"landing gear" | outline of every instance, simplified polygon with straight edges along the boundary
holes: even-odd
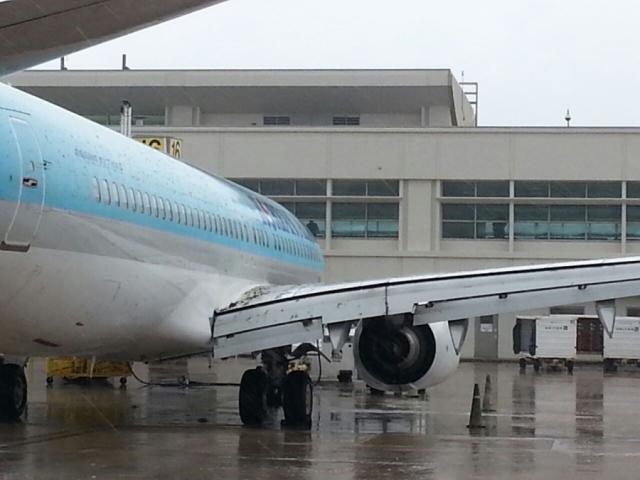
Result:
[[[306,370],[294,370],[287,373],[287,368],[289,364],[289,349],[279,348],[262,352],[262,360],[263,366],[245,371],[241,379],[239,397],[239,412],[243,424],[255,426],[263,424],[267,419],[271,410],[283,407],[284,415],[282,426],[307,429],[311,427],[311,417],[313,406],[313,384]]]
[[[285,380],[283,388],[283,407],[285,419],[284,426],[302,427],[307,429],[311,427],[311,417],[313,406],[313,386],[310,378],[306,371],[293,371],[288,374]]]
[[[23,366],[15,364],[0,364],[0,418],[12,421],[16,420],[24,413],[27,402],[27,383]]]
[[[266,401],[266,395],[268,383],[266,373],[260,368],[245,371],[241,379],[239,397],[239,411],[242,423],[246,425],[261,425],[267,416]]]

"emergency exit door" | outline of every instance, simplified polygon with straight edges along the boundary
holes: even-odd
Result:
[[[42,214],[45,195],[45,173],[43,159],[39,145],[32,129],[26,120],[10,117],[9,121],[12,133],[16,143],[17,156],[14,160],[17,164],[16,174],[17,172],[18,193],[15,211],[0,248],[14,251],[27,252],[38,229]]]

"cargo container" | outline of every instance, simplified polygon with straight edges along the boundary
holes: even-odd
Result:
[[[635,364],[640,365],[640,318],[636,317],[617,317],[612,338],[605,334],[603,345],[603,365],[605,372],[617,371],[619,364]]]
[[[519,362],[521,370],[525,369],[530,362],[537,373],[544,364],[547,368],[559,369],[565,367],[569,373],[573,372],[574,362],[576,355],[576,344],[578,315],[551,315],[550,316],[518,317],[513,332],[513,349],[515,354],[521,354]]]

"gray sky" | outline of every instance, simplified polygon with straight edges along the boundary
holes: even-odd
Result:
[[[480,125],[562,125],[566,109],[570,107],[574,125],[640,125],[640,114],[634,94],[640,77],[638,26],[640,22],[640,2],[633,0],[598,1],[592,0],[481,0],[447,1],[411,0],[230,0],[225,3],[72,55],[67,62],[70,68],[120,68],[120,54],[127,53],[130,68],[184,69],[253,68],[450,68],[459,81],[463,69],[467,80],[480,82]],[[57,61],[45,66],[57,68]]]

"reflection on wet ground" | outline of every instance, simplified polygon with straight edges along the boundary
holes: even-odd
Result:
[[[237,387],[164,388],[143,386],[134,382],[124,391],[107,384],[85,387],[61,385],[46,389],[43,375],[31,370],[31,399],[27,418],[22,423],[0,426],[0,479],[45,478],[152,478],[351,479],[472,478],[547,479],[636,478],[635,466],[640,464],[640,418],[635,412],[640,370],[604,376],[600,367],[577,366],[573,377],[563,373],[520,374],[515,364],[463,364],[451,379],[428,392],[427,398],[371,397],[359,383],[349,388],[331,384],[316,389],[314,421],[310,432],[280,430],[278,419],[262,429],[242,428],[236,410]],[[487,373],[492,376],[496,413],[484,417],[487,428],[474,433],[466,430],[473,383],[482,383]]]

